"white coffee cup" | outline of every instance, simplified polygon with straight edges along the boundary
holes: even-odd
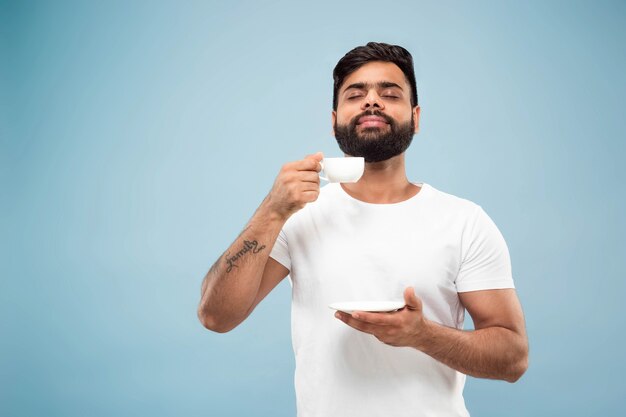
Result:
[[[364,173],[364,157],[338,157],[336,158],[325,158],[320,162],[322,169],[319,174],[321,179],[334,183],[340,182],[343,183],[353,183],[358,181]]]

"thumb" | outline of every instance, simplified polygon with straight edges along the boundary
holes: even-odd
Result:
[[[322,152],[321,151],[313,154],[311,154],[306,156],[305,158],[309,158],[310,157],[316,159],[317,161],[321,161],[322,160],[324,156]]]
[[[405,303],[408,309],[422,311],[422,303],[420,299],[416,296],[415,291],[413,287],[407,287],[404,292],[404,297]]]

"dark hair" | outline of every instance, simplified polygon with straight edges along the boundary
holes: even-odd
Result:
[[[365,64],[377,61],[390,62],[396,64],[403,72],[411,88],[411,107],[418,105],[418,100],[412,55],[404,48],[397,45],[390,45],[385,43],[369,42],[367,45],[354,48],[342,57],[333,70],[334,87],[333,96],[333,109],[336,110],[338,102],[338,92],[344,81],[349,75]]]

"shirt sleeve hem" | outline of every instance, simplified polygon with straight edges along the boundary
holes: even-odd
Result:
[[[465,292],[495,289],[502,289],[515,288],[514,283],[512,277],[505,277],[503,278],[498,278],[488,279],[466,283],[457,283],[456,285],[458,293]]]
[[[291,269],[290,262],[286,261],[284,257],[283,259],[283,256],[276,253],[278,251],[275,251],[270,254],[270,257],[282,265],[290,271]]]

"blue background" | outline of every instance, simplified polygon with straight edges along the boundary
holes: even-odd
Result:
[[[295,412],[293,381],[294,362],[290,336],[290,286],[285,280],[240,327],[225,335],[214,334],[201,327],[196,317],[201,281],[208,268],[237,235],[270,188],[282,164],[320,150],[328,156],[341,156],[331,131],[332,70],[337,60],[353,47],[374,40],[403,45],[414,54],[422,117],[421,130],[407,154],[408,177],[479,203],[496,222],[509,244],[518,293],[525,311],[530,341],[530,369],[517,384],[468,378],[464,396],[472,416],[620,415],[626,405],[624,343],[624,185],[626,66],[626,4],[618,1],[338,2],[127,2],[17,1],[0,4],[0,174],[1,178],[0,407],[1,416],[293,416]]]

